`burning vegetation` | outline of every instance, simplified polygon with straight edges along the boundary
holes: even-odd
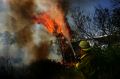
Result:
[[[67,23],[66,16],[67,11],[68,7],[68,3],[69,4],[67,0],[51,0],[53,1],[47,0],[27,0],[21,0],[21,2],[20,2],[16,0],[10,0],[8,1],[10,13],[8,17],[7,25],[8,27],[8,31],[15,33],[17,42],[17,45],[21,48],[25,49],[26,53],[28,58],[25,58],[25,63],[28,62],[32,62],[37,60],[46,59],[50,52],[49,48],[51,39],[47,37],[53,36],[59,39],[59,42],[63,40],[62,38],[65,38],[66,40],[65,42],[59,43],[61,47],[64,47],[63,44],[66,44],[67,47],[65,48],[68,48],[70,44],[64,43],[67,41],[70,43],[71,37],[69,24]],[[47,28],[46,29],[49,34],[44,36],[48,38],[44,38],[40,37],[44,35],[43,32],[41,32],[39,31],[40,36],[36,36],[39,38],[43,38],[38,42],[37,46],[33,39],[37,39],[38,38],[34,38],[35,33],[36,33],[33,28],[35,27],[36,29],[36,24],[44,25],[39,27]],[[48,39],[47,41],[43,41],[44,39]],[[62,37],[60,36],[61,34],[62,36]]]
[[[35,15],[34,18],[35,23],[42,24],[47,28],[50,33],[54,34],[55,33],[59,34],[62,33],[69,41],[70,39],[70,29],[68,25],[66,20],[65,15],[66,11],[65,13],[64,9],[61,4],[62,2],[62,0],[53,0],[52,4],[49,0],[44,0],[46,1],[40,1],[40,4],[45,4],[50,6],[47,7],[51,7],[46,9],[48,10],[42,10],[42,13],[40,8],[40,12],[37,12],[39,13]]]
[[[66,16],[69,5],[68,0],[20,0],[22,1],[14,0],[3,0],[7,2],[9,10],[7,20],[6,22],[7,30],[5,35],[8,35],[8,37],[4,36],[6,37],[5,42],[6,44],[6,39],[11,38],[13,37],[9,37],[9,33],[15,35],[15,40],[4,46],[5,50],[5,51],[7,55],[5,56],[0,55],[0,78],[4,78],[8,77],[14,79],[44,79],[77,79],[82,78],[83,72],[82,74],[82,70],[78,72],[74,66],[76,62],[80,61],[81,63],[81,59],[77,58],[71,44],[71,30],[68,23],[67,24]],[[94,51],[97,59],[95,61],[94,65],[96,65],[97,66],[93,68],[97,70],[97,71],[98,72],[93,75],[98,76],[98,79],[114,79],[114,76],[120,77],[118,76],[120,69],[118,64],[120,63],[118,60],[120,59],[120,55],[118,54],[120,51],[120,46],[116,47],[117,46],[112,46],[107,48],[102,49],[98,47],[95,47],[93,51]],[[61,48],[56,50],[62,54],[63,62],[61,59],[60,63],[47,59],[50,57],[48,57],[51,51],[50,50],[52,47],[55,40],[55,43],[59,45],[58,48]],[[78,23],[80,23],[79,28],[80,29],[83,21],[79,20]],[[10,44],[14,42],[16,44],[11,48],[8,48],[14,44]],[[117,11],[118,14],[112,18],[116,20],[116,16],[118,16],[119,12]],[[15,50],[14,53],[12,49],[16,50],[20,51],[18,52],[19,54],[15,54],[17,53]],[[58,47],[54,44],[54,49]],[[20,60],[20,64],[15,65],[13,64],[19,63]],[[77,47],[78,44],[73,45]],[[54,41],[52,37],[56,38],[55,39]],[[9,53],[9,49],[11,53],[12,51],[12,54]],[[17,56],[19,60],[16,60]],[[115,25],[113,24],[115,27],[116,23],[115,21]],[[20,50],[15,48],[20,48]],[[80,18],[77,15],[78,19]],[[87,68],[83,68],[83,70],[85,69]],[[39,28],[37,26],[38,24]],[[54,52],[53,49],[52,52]],[[11,55],[13,56],[8,56]],[[22,66],[21,64],[22,61]]]

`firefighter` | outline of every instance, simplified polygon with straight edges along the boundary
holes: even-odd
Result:
[[[82,41],[80,41],[79,45],[80,49],[79,56],[79,60],[76,64],[75,67],[77,71],[78,73],[79,71],[79,78],[77,79],[81,78],[79,79],[96,79],[94,75],[95,74],[94,63],[94,56],[91,51],[91,48],[89,42],[88,42],[84,40]]]

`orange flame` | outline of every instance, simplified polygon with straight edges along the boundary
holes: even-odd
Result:
[[[46,13],[48,12],[44,13],[46,12],[42,13],[41,13],[37,16],[35,16],[34,21],[34,22],[39,24],[43,24],[51,34],[55,33],[59,34],[63,34],[67,39],[70,39],[70,29],[66,22],[65,21],[64,19],[63,21],[63,17],[59,16],[55,18],[54,17],[54,21],[49,15],[49,14]]]
[[[55,21],[51,21],[53,20],[45,13],[41,13],[37,16],[35,16],[35,21],[34,19],[35,23],[42,24],[45,26],[50,33],[53,33],[54,29],[54,25],[55,27],[54,22]]]

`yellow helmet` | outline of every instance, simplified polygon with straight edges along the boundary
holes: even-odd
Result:
[[[79,46],[80,46],[82,50],[86,51],[90,50],[90,46],[89,42],[88,42],[84,40],[82,41],[80,41]]]

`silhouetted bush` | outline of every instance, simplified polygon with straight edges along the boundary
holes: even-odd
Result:
[[[120,47],[118,46],[109,46],[109,47],[102,49],[98,47],[93,47],[93,51],[96,57],[96,68],[98,73],[99,79],[112,79],[117,78],[115,79],[120,79],[119,75],[120,71],[120,67],[119,69],[120,65],[120,60],[119,62],[120,58]]]
[[[28,66],[18,67],[13,66],[9,61],[9,57],[8,59],[3,57],[1,57],[0,60],[0,79],[80,79],[76,72],[75,72],[74,68],[68,68],[63,65],[62,65],[59,63],[49,60],[45,60],[37,61],[33,63]],[[95,63],[96,67],[95,68],[97,72],[96,71],[96,76],[98,76],[98,79],[120,79],[119,75],[120,71],[120,47],[118,46],[109,46],[109,47],[102,49],[99,47],[93,47],[92,49],[94,54],[96,58]]]

